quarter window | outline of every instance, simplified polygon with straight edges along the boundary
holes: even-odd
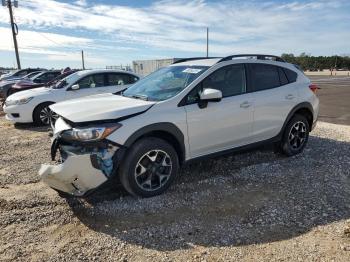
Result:
[[[297,82],[296,81],[297,77],[297,73],[291,70],[284,68],[284,72],[286,73],[289,83]]]
[[[79,89],[88,88],[103,87],[104,85],[104,75],[102,74],[97,74],[93,75],[87,76],[78,81],[77,84],[79,84]]]
[[[274,88],[280,86],[280,83],[279,74],[276,66],[269,65],[265,64],[251,64],[251,75],[252,87],[254,91],[259,91]]]
[[[280,84],[283,85],[285,85],[289,83],[287,78],[285,74],[283,69],[279,67],[278,66],[278,71],[280,80]]]

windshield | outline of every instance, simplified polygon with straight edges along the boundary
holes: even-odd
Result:
[[[131,97],[141,99],[152,101],[162,101],[170,98],[174,96],[180,92],[185,88],[205,71],[209,67],[201,66],[170,66],[168,67],[159,69],[159,70],[140,80],[123,92],[123,96]]]
[[[78,71],[67,76],[60,80],[58,76],[57,78],[55,81],[51,81],[54,83],[48,87],[55,89],[59,89],[65,87],[69,84],[73,82],[77,79],[77,75]],[[62,78],[62,75],[61,76]]]

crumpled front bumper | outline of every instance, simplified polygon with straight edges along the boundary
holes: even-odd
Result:
[[[85,196],[101,185],[116,174],[117,168],[125,152],[126,148],[107,139],[91,142],[66,141],[61,136],[64,131],[72,128],[69,124],[61,118],[58,118],[54,124],[52,124],[53,132],[51,151],[51,159],[55,161],[57,153],[59,153],[58,164],[42,164],[38,174],[44,182],[54,189],[61,192],[67,193],[74,196]]]
[[[75,196],[83,196],[89,191],[96,188],[101,185],[109,179],[106,176],[101,170],[94,167],[93,164],[92,154],[84,154],[82,155],[77,155],[69,156],[63,163],[56,165],[51,165],[43,164],[39,170],[39,174],[44,182],[54,189],[68,193]]]

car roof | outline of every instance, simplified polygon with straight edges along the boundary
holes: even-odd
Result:
[[[88,74],[103,73],[122,73],[129,74],[137,76],[138,75],[132,72],[123,70],[109,69],[86,69],[88,70],[82,70],[75,73],[80,76],[90,75]]]
[[[296,65],[286,62],[277,61],[268,59],[245,58],[235,58],[230,60],[226,60],[221,62],[219,61],[223,58],[211,58],[207,59],[191,59],[188,61],[175,63],[169,66],[206,66],[211,67],[218,63],[218,62],[223,63],[229,61],[233,61],[236,63],[261,63],[274,65],[279,66],[286,67],[294,71],[298,71],[298,67],[296,67]]]
[[[207,59],[193,60],[182,62],[177,63],[170,65],[173,66],[206,66],[210,67],[217,63],[222,58],[211,58]]]

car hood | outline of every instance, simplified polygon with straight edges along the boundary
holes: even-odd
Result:
[[[110,94],[102,94],[100,95],[95,95],[77,99],[70,100],[65,102],[61,102],[50,106],[51,110],[66,119],[75,123],[116,119],[143,112],[147,110],[157,102],[147,101]]]
[[[14,87],[14,88],[19,89],[30,86],[39,86],[44,84],[41,84],[35,83],[31,80],[29,79],[26,79],[18,81]]]
[[[19,92],[13,94],[8,97],[8,100],[14,100],[31,97],[35,97],[39,95],[45,95],[50,93],[51,91],[52,93],[52,89],[44,87],[40,88],[31,89]]]

